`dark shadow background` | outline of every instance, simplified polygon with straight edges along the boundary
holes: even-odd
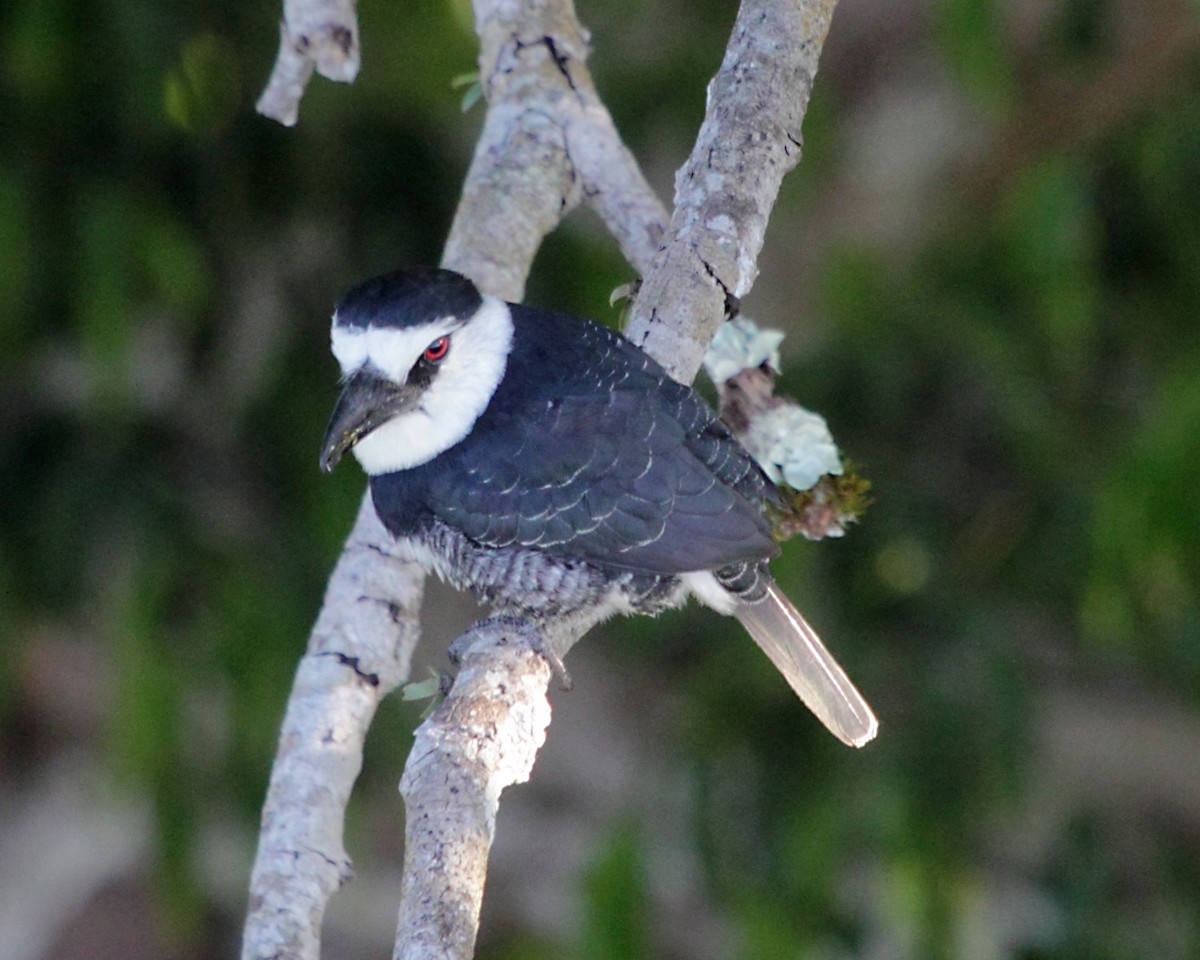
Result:
[[[480,958],[904,958],[1168,960],[1200,954],[1200,15],[1187,0],[842,0],[805,125],[805,156],[778,204],[747,314],[786,331],[784,389],[827,416],[841,445],[874,483],[875,505],[843,542],[792,543],[776,571],[880,712],[881,737],[861,753],[844,749],[818,727],[737,627],[699,610],[607,627],[571,655],[576,692],[555,696],[555,720],[532,784],[505,794],[485,909]],[[330,305],[352,282],[400,263],[437,261],[482,111],[461,112],[452,79],[475,68],[466,2],[366,3],[361,11],[365,67],[353,88],[314,81],[293,131],[255,116],[252,105],[274,58],[278,12],[273,2],[5,0],[0,13],[0,955],[9,958],[214,958],[235,953],[257,817],[290,678],[364,484],[354,468],[320,475],[316,451],[337,388],[326,336]],[[581,5],[599,88],[663,197],[688,149],[735,10],[731,2],[592,0]],[[395,788],[420,707],[390,701],[380,713],[347,829],[360,878],[336,899],[328,920],[327,957],[380,956],[394,924],[403,812]],[[577,213],[547,242],[530,279],[529,300],[615,321],[607,295],[632,275],[591,214]],[[471,613],[443,590],[431,592],[422,657],[432,666]]]

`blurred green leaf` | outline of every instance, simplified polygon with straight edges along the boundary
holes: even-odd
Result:
[[[940,0],[935,9],[937,33],[941,51],[951,69],[967,90],[997,115],[1010,108],[1014,94],[1012,68],[1007,38],[1007,26],[1002,16],[1003,7],[994,0]]]
[[[1195,510],[1198,454],[1200,450],[1200,380],[1189,362],[1160,383],[1158,395],[1129,445],[1096,490],[1092,534],[1092,557],[1081,605],[1082,624],[1088,637],[1107,646],[1118,645],[1200,693],[1200,658],[1195,641],[1200,634],[1200,555],[1194,547],[1200,540],[1200,511]]]
[[[635,825],[626,822],[618,827],[588,868],[583,883],[585,918],[578,955],[583,960],[635,960],[652,956],[647,923],[647,888],[641,851],[644,841]]]
[[[35,273],[30,247],[31,213],[28,198],[24,193],[21,179],[15,171],[0,164],[0,249],[5,253],[0,259],[0,359],[0,369],[10,368],[20,346],[34,324],[35,316],[27,307],[30,289]]]
[[[206,31],[189,38],[181,47],[178,61],[164,77],[164,108],[169,118],[185,131],[212,134],[226,127],[233,119],[241,106],[238,49],[215,33]]]

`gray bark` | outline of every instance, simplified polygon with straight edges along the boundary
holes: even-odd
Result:
[[[358,28],[354,0],[284,0],[277,57],[268,82],[256,105],[258,112],[287,126],[297,123],[300,102],[314,70],[329,79],[341,82],[352,82],[357,75],[360,63]]]
[[[379,521],[367,497],[330,579],[324,602],[293,683],[262,817],[243,943],[243,958],[318,958],[321,922],[328,899],[353,873],[342,839],[345,806],[361,766],[363,742],[380,699],[406,679],[418,629],[415,612],[419,607],[424,580],[422,571],[399,554],[396,544]]]
[[[664,243],[635,303],[626,334],[662,363],[679,380],[690,384],[701,366],[704,354],[726,313],[727,299],[745,297],[753,285],[768,220],[784,176],[800,161],[803,123],[821,51],[837,0],[743,0],[721,67],[709,86],[706,114],[691,155],[676,176],[675,205]]]
[[[427,960],[473,956],[487,865],[501,793],[507,786],[528,780],[552,713],[546,695],[551,669],[535,649],[541,641],[529,627],[486,621],[476,625],[463,639],[466,652],[449,697],[417,731],[401,783],[406,809],[405,865],[394,956],[399,960]]]

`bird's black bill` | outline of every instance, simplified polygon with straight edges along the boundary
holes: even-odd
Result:
[[[321,447],[320,466],[324,472],[330,472],[350,449],[370,433],[411,405],[414,391],[406,385],[398,385],[377,373],[364,369],[355,373],[346,383],[335,407]]]

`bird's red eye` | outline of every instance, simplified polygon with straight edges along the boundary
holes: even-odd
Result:
[[[442,336],[429,344],[425,350],[423,356],[426,361],[436,363],[442,360],[448,352],[451,339],[447,336]]]

